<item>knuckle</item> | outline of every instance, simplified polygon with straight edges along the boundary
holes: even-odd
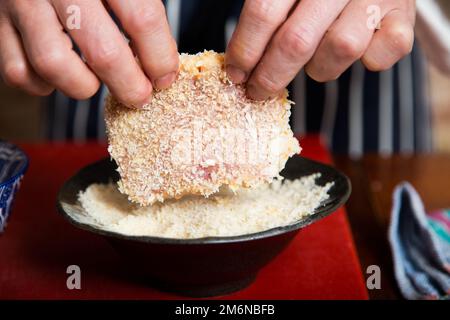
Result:
[[[125,94],[123,99],[125,103],[130,104],[132,105],[141,103],[147,99],[151,93],[148,87],[144,85],[139,85],[134,88]]]
[[[28,75],[27,68],[24,63],[9,63],[11,64],[5,66],[3,72],[4,81],[8,86],[15,87],[20,87],[24,86],[27,82]]]
[[[32,57],[32,61],[35,68],[37,72],[45,77],[52,77],[64,70],[65,66],[65,56],[62,51],[55,49],[51,49],[50,51],[37,54]]]
[[[278,14],[279,6],[276,1],[264,0],[249,0],[248,3],[247,12],[249,17],[254,21],[259,24],[273,25],[281,22],[280,14]]]
[[[147,33],[152,31],[156,28],[160,26],[162,19],[164,15],[164,8],[157,6],[151,5],[147,5],[141,10],[133,10],[130,14],[126,19],[125,23],[130,31],[130,32],[141,33]]]
[[[271,76],[264,73],[260,73],[256,75],[254,79],[254,83],[265,91],[271,93],[275,93],[281,90],[282,88]]]
[[[90,90],[83,92],[75,92],[72,94],[70,95],[74,98],[80,100],[85,100],[89,99],[93,97],[97,91],[98,90],[91,89]],[[98,89],[97,87],[96,89]]]
[[[378,72],[386,70],[390,68],[392,64],[388,64],[388,62],[384,61],[385,60],[381,61],[380,60],[372,56],[368,55],[363,57],[362,61],[366,68],[370,71],[374,72]]]
[[[87,50],[85,56],[86,60],[91,67],[96,68],[104,69],[108,69],[112,67],[117,64],[120,59],[121,55],[121,50],[117,45],[113,43],[109,43],[102,41],[98,45]]]
[[[79,82],[78,85],[71,88],[70,96],[74,98],[79,100],[83,100],[91,98],[97,93],[100,86],[100,84],[98,83],[87,83]]]
[[[320,72],[311,66],[309,65],[308,64],[305,68],[305,73],[312,79],[317,82],[321,83],[333,80],[332,77],[328,76],[323,74],[323,72]]]
[[[11,23],[9,17],[8,18],[8,13],[5,9],[1,7],[1,3],[0,6],[0,23],[5,24],[9,24]]]
[[[340,75],[322,75],[311,72],[306,72],[310,78],[317,82],[322,83],[333,81],[339,78]]]
[[[43,97],[48,96],[56,89],[50,86],[46,88],[42,88],[37,90],[25,89],[28,93],[39,96]]]
[[[412,28],[404,25],[398,25],[390,28],[386,30],[388,39],[391,43],[393,48],[400,56],[404,56],[408,54],[412,51],[414,40],[414,36]]]
[[[281,48],[285,55],[290,59],[295,61],[297,59],[301,57],[307,56],[311,56],[314,51],[314,38],[312,32],[303,28],[298,28],[294,29],[291,29],[284,32],[282,34],[278,41],[278,47]]]
[[[388,51],[390,51],[389,59],[383,58],[385,59],[380,58],[378,52],[370,52],[363,57],[363,62],[367,69],[374,71],[383,71],[389,69],[400,59],[410,53],[413,47],[414,40],[414,36],[412,28],[402,25],[397,25],[385,30],[385,44]]]
[[[352,36],[344,33],[341,33],[330,36],[331,46],[334,53],[338,58],[345,59],[357,59],[361,57],[364,52],[363,42]]]

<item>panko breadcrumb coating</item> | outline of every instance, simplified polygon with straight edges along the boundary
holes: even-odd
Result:
[[[314,174],[294,180],[275,181],[270,184],[261,185],[252,189],[240,189],[234,194],[230,192],[218,192],[206,199],[201,196],[187,196],[177,200],[170,200],[144,207],[128,202],[126,196],[117,191],[117,185],[113,183],[107,184],[92,184],[85,190],[79,193],[78,198],[85,212],[79,215],[75,214],[71,217],[81,223],[90,225],[96,228],[128,235],[162,237],[180,239],[188,239],[210,237],[224,237],[241,235],[264,231],[269,229],[288,225],[314,214],[316,208],[329,198],[329,191],[334,183],[330,182],[322,186],[315,183],[321,174]]]
[[[289,125],[291,103],[287,98],[287,89],[278,97],[262,101],[253,101],[246,97],[244,86],[232,84],[226,75],[224,65],[224,55],[210,51],[206,51],[195,55],[180,54],[180,71],[176,81],[170,88],[154,92],[152,101],[141,109],[132,109],[120,104],[112,95],[107,98],[105,112],[110,155],[116,161],[121,179],[118,183],[120,192],[128,195],[129,200],[144,205],[173,198],[177,199],[188,194],[208,196],[218,191],[220,187],[225,186],[235,190],[241,187],[251,187],[270,182],[279,175],[289,157],[301,151],[298,142],[294,137]]]

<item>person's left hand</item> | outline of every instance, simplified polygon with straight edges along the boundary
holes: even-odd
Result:
[[[316,81],[323,82],[336,79],[359,58],[369,70],[376,71],[386,70],[411,51],[414,42],[415,0],[302,0],[297,4],[296,0],[246,0],[238,25],[230,41],[226,54],[227,73],[234,83],[247,83],[247,92],[250,97],[257,100],[263,100],[278,93],[287,86],[300,70],[304,67],[307,74]],[[377,20],[381,20],[377,29]]]

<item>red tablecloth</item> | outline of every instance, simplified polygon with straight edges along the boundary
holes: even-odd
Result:
[[[170,299],[179,297],[161,292],[129,280],[120,267],[119,258],[105,240],[100,237],[78,229],[69,224],[56,212],[55,201],[58,190],[64,181],[82,167],[107,155],[106,146],[92,143],[80,145],[74,144],[21,144],[30,158],[30,166],[17,197],[7,229],[0,237],[0,299],[107,299],[111,298],[126,299]],[[302,230],[285,251],[261,271],[256,281],[249,287],[239,292],[225,297],[231,299],[366,299],[367,295],[362,274],[344,208],[324,219]],[[305,156],[324,162],[330,162],[330,158],[317,137],[306,137],[301,142]],[[78,265],[81,269],[81,290],[68,290],[66,286],[67,277],[66,270],[69,265]]]

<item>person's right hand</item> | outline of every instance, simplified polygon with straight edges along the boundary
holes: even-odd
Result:
[[[153,88],[165,88],[175,80],[179,62],[176,44],[170,32],[163,5],[160,0],[135,0],[131,1],[115,0],[0,0],[0,74],[6,83],[35,95],[49,95],[55,87],[72,98],[85,99],[91,97],[99,88],[100,80],[104,82],[115,97],[128,106],[140,107],[150,100]],[[67,8],[74,5],[80,7],[80,28],[71,30],[65,25],[69,15]],[[105,5],[109,6],[118,18],[132,41],[133,49],[137,55],[142,66],[139,66],[129,45],[110,16]],[[71,38],[77,44],[83,54],[84,60],[73,51]]]

